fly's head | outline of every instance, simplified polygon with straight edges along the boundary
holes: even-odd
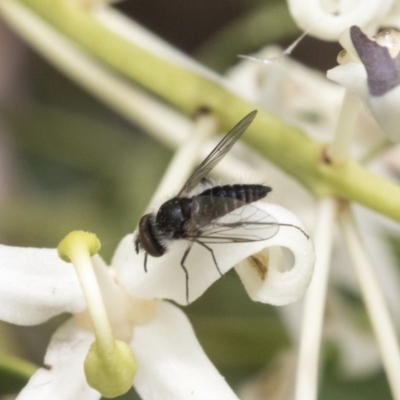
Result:
[[[166,248],[161,241],[156,227],[154,214],[145,214],[141,219],[139,223],[138,231],[134,241],[135,245],[135,249],[138,254],[142,250],[154,257],[160,257],[166,252]]]

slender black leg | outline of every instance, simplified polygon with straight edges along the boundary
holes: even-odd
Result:
[[[210,247],[203,243],[199,241],[197,241],[195,242],[199,244],[208,250],[211,254],[215,265],[221,277],[223,276],[223,275],[218,265],[213,251]]]
[[[205,177],[200,180],[202,181],[200,181],[203,186],[213,186],[211,180],[209,180],[209,179]]]
[[[147,274],[147,259],[148,255],[146,251],[144,254],[144,270]]]
[[[187,304],[189,304],[189,275],[184,263],[191,249],[192,245],[191,243],[187,248],[181,260],[181,266],[184,271],[186,280],[186,296]]]

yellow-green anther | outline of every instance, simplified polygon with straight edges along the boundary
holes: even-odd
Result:
[[[133,379],[137,370],[137,363],[130,347],[125,342],[114,340],[113,351],[104,352],[101,346],[96,339],[91,346],[84,363],[84,368],[87,381],[89,385],[101,393],[105,398],[113,398],[121,395],[127,392],[132,386]]]
[[[67,262],[71,262],[72,261],[71,257],[77,249],[86,249],[91,257],[100,250],[101,245],[99,240],[95,234],[89,232],[81,231],[73,231],[66,235],[60,242],[58,246],[58,251],[59,257],[63,260]]]

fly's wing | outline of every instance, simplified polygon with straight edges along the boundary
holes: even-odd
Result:
[[[230,130],[226,135],[206,158],[196,169],[187,181],[177,196],[179,197],[186,195],[191,192],[204,177],[216,166],[229,151],[236,142],[241,136],[251,123],[257,114],[257,111],[252,111]]]
[[[280,224],[268,213],[258,208],[256,204],[250,204],[230,198],[223,198],[207,196],[198,196],[192,200],[191,217],[185,224],[184,229],[186,233],[186,239],[193,241],[199,241],[203,243],[219,243],[248,242],[266,240],[272,237],[278,232]]]

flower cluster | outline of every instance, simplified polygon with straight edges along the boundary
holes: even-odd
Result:
[[[293,388],[296,400],[317,399],[319,355],[322,338],[335,343],[339,354],[339,363],[348,376],[361,376],[375,372],[383,363],[394,398],[400,398],[400,354],[395,329],[400,323],[400,279],[395,261],[384,235],[399,235],[398,226],[335,196],[324,184],[316,190],[317,200],[280,170],[248,149],[242,149],[242,157],[227,157],[221,165],[224,177],[244,171],[254,177],[261,170],[270,177],[276,204],[260,201],[255,203],[248,218],[261,225],[256,235],[263,240],[240,240],[204,246],[194,243],[187,258],[187,240],[172,240],[162,258],[148,257],[146,270],[144,254],[134,251],[134,234],[128,234],[119,242],[109,267],[97,253],[101,245],[94,235],[82,232],[72,232],[54,249],[22,248],[0,245],[0,319],[18,325],[40,324],[59,314],[68,313],[72,316],[55,331],[48,348],[43,368],[38,369],[17,399],[98,399],[102,396],[115,397],[126,392],[133,386],[143,399],[234,399],[238,398],[204,353],[184,312],[170,301],[183,306],[195,301],[224,274],[234,268],[251,300],[274,305],[291,305],[278,309],[300,351],[294,373],[294,354],[283,357],[284,380],[285,396],[289,397]],[[297,24],[309,34],[321,39],[339,41],[345,49],[338,56],[339,64],[323,75],[287,57],[278,47],[268,47],[255,56],[241,61],[223,77],[206,70],[99,1],[70,1],[79,5],[106,29],[132,43],[139,40],[155,54],[210,80],[216,85],[228,87],[239,96],[288,124],[297,126],[316,142],[326,143],[316,168],[341,170],[358,160],[379,174],[398,182],[400,174],[399,152],[400,118],[397,108],[400,101],[400,33],[392,27],[400,27],[400,5],[394,0],[348,1],[288,0],[289,9]],[[12,0],[4,0],[0,5],[0,12],[22,32],[58,65],[63,56],[73,63],[68,73],[125,115],[138,120],[149,130],[168,137],[171,131],[179,133],[169,141],[179,146],[155,197],[156,202],[163,199],[168,191],[178,193],[208,144],[208,136],[216,133],[218,117],[211,114],[194,122],[176,116],[175,112],[127,84],[84,55],[50,27]],[[344,291],[362,297],[378,344],[377,348],[371,331],[358,326]],[[246,207],[228,214],[227,226],[239,226],[238,221],[246,211]],[[250,382],[243,391],[243,399],[252,398],[261,384]],[[136,109],[127,113],[127,93],[135,97]],[[293,265],[288,266],[284,254],[286,248],[292,253]],[[249,233],[236,230],[239,239]]]
[[[76,232],[68,235],[59,245],[58,252],[62,260],[73,263],[75,270],[57,258],[56,249],[28,249],[0,246],[2,281],[0,288],[1,304],[0,319],[22,325],[38,324],[61,312],[70,312],[74,316],[61,326],[53,336],[45,358],[45,367],[38,370],[20,395],[20,399],[43,398],[99,398],[101,394],[107,397],[114,397],[127,391],[133,385],[144,399],[153,399],[168,395],[176,399],[197,398],[236,399],[235,395],[204,354],[184,314],[175,306],[160,299],[170,299],[186,305],[185,275],[181,267],[181,260],[187,245],[184,241],[176,241],[162,258],[151,258],[147,273],[143,267],[143,255],[135,252],[133,234],[124,237],[117,249],[109,268],[97,254],[100,246],[97,238],[91,234]],[[225,273],[237,265],[236,270],[252,300],[278,305],[288,304],[302,297],[311,279],[314,262],[313,245],[302,224],[292,213],[276,205],[259,203],[252,211],[252,218],[259,222],[259,215],[268,216],[268,222],[256,233],[262,237],[270,237],[271,225],[279,228],[271,239],[211,246],[221,272]],[[190,275],[190,300],[194,302],[220,275],[210,259],[210,252],[200,245],[194,245],[186,266]],[[287,247],[294,255],[294,266],[286,271],[280,247]],[[198,149],[190,142],[185,145],[185,152],[178,152],[172,164],[181,163],[181,154],[187,156],[188,146],[196,153]],[[176,184],[177,177],[173,168],[173,178]]]

